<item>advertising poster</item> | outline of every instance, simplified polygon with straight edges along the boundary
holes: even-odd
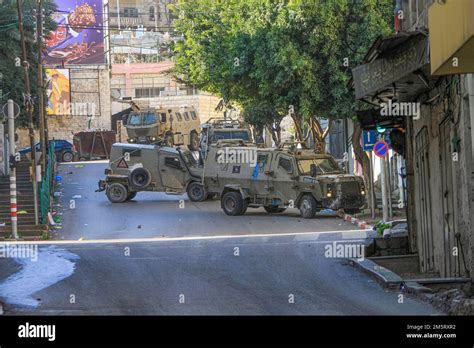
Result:
[[[69,115],[70,113],[71,98],[70,87],[70,78],[68,69],[45,69],[45,76],[47,83],[47,115]]]
[[[43,54],[43,64],[47,65],[70,64],[101,64],[105,62],[103,28],[103,11],[102,0],[55,0],[57,7],[51,18],[56,22],[57,27],[55,31],[49,33],[49,38],[46,38],[45,43],[46,48]]]

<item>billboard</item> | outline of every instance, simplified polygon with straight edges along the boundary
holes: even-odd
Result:
[[[45,43],[46,48],[43,53],[43,64],[48,65],[81,64],[103,64],[105,61],[104,46],[103,23],[103,9],[102,0],[55,0],[57,7],[52,16],[52,18],[57,26],[56,30],[49,33],[49,38],[46,38]]]
[[[70,82],[69,69],[45,69],[45,76],[47,83],[47,107],[46,109],[47,115],[69,115],[71,111],[70,107],[71,103]]]

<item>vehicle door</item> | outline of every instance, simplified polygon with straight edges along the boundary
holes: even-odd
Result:
[[[165,152],[161,152],[159,156],[159,162],[158,166],[159,174],[161,178],[161,182],[165,190],[176,191],[184,191],[186,182],[186,173],[187,171],[179,155],[179,154]]]
[[[254,190],[257,196],[266,196],[274,190],[274,178],[271,172],[272,158],[272,153],[269,151],[262,151],[258,150],[257,153],[257,158],[256,167],[253,168],[251,179],[251,186]]]
[[[295,161],[293,157],[280,153],[278,153],[272,165],[277,167],[273,169],[272,167],[271,172],[273,180],[273,195],[281,200],[285,204],[290,203],[290,200],[295,201],[297,197],[296,187],[297,179],[297,169]]]

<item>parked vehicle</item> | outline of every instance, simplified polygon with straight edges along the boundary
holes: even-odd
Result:
[[[77,152],[77,158],[82,161],[88,160],[101,159],[109,159],[112,145],[116,140],[116,135],[114,131],[100,130],[96,131],[84,131],[75,133],[73,138],[74,146]]]
[[[49,141],[50,145],[54,142],[54,149],[57,162],[70,162],[74,159],[76,151],[73,144],[66,140],[58,139],[54,139]],[[26,155],[31,152],[31,147],[27,147],[20,150],[19,153],[22,155]],[[41,148],[39,141],[35,146],[36,152],[40,152]]]
[[[105,172],[106,178],[98,183],[99,187],[98,191],[106,191],[107,198],[113,203],[121,203],[133,199],[139,191],[164,192],[168,194],[183,194],[187,192],[192,201],[201,201],[207,198],[200,183],[199,169],[195,165],[194,159],[189,151],[170,147],[147,144],[133,144],[115,143],[112,147],[109,165]]]
[[[199,146],[199,117],[194,107],[179,107],[162,109],[154,108],[139,108],[134,105],[134,110],[129,115],[125,126],[127,130],[128,138],[128,143],[155,144],[166,146],[178,146],[183,145],[188,146],[191,151],[197,151]]]
[[[269,213],[281,213],[289,207],[299,208],[302,218],[312,218],[320,210],[328,208],[336,210],[340,208],[351,211],[359,210],[365,203],[365,191],[362,177],[342,173],[340,169],[332,156],[328,154],[317,154],[310,150],[298,149],[295,144],[286,144],[276,149],[270,149],[258,148],[241,140],[219,140],[216,144],[211,145],[201,174],[204,179],[204,190],[206,194],[216,194],[220,196],[222,209],[228,215],[243,215],[248,208],[254,208],[263,207]]]

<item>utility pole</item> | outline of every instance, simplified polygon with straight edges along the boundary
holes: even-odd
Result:
[[[15,155],[16,153],[15,144],[14,105],[13,100],[9,99],[7,103],[8,117],[8,137],[10,160],[10,212],[12,231],[12,235],[14,239],[18,239],[17,214],[17,203],[16,180],[16,162]]]
[[[382,201],[383,221],[386,222],[389,220],[388,207],[387,187],[386,166],[386,158],[384,157],[380,158],[381,176],[381,185]]]
[[[42,155],[41,162],[41,172],[43,176],[46,168],[46,161],[48,153],[48,149],[46,141],[45,119],[44,108],[44,85],[43,76],[42,53],[43,23],[42,8],[42,4],[43,0],[38,0],[38,6],[36,16],[36,25],[38,52],[38,84],[39,106],[40,134],[40,147]]]
[[[17,10],[21,42],[22,58],[22,64],[24,68],[24,85],[24,101],[25,111],[27,112],[29,133],[31,152],[31,167],[30,169],[33,188],[34,202],[35,223],[37,226],[39,222],[38,215],[37,187],[36,176],[36,151],[34,135],[33,110],[33,104],[30,91],[29,70],[29,64],[27,60],[26,44],[23,23],[23,19],[21,7],[21,0],[17,0]]]

